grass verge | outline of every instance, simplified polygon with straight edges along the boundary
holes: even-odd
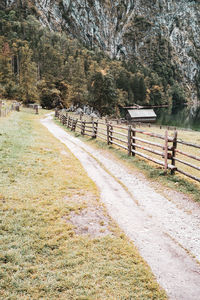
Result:
[[[12,114],[0,121],[0,219],[0,298],[5,299],[138,299],[166,299],[166,295],[159,287],[149,268],[140,256],[131,242],[111,223],[110,228],[112,233],[102,237],[91,238],[90,236],[75,234],[74,226],[65,220],[70,218],[71,212],[81,213],[87,206],[89,202],[99,207],[99,193],[94,184],[87,176],[77,159],[39,123],[39,117],[29,113],[21,112]]]

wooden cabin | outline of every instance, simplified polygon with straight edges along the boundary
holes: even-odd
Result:
[[[135,108],[137,109],[129,109],[127,110],[126,119],[131,122],[144,122],[151,123],[156,121],[156,117],[157,117],[153,109],[147,109],[139,108],[141,109]]]

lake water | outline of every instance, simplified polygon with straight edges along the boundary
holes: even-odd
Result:
[[[159,124],[173,126],[184,128],[187,128],[200,131],[200,107],[196,108],[197,109],[192,108],[188,109],[189,108],[185,108],[173,110],[169,108],[163,108],[155,109],[156,115],[157,113],[157,122],[155,123]]]

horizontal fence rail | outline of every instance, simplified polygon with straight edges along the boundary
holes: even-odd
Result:
[[[126,151],[129,156],[139,156],[163,167],[165,171],[170,170],[172,175],[173,173],[178,172],[200,183],[200,165],[197,164],[200,162],[200,156],[192,153],[191,148],[196,149],[200,149],[200,145],[190,143],[177,138],[177,131],[174,131],[173,136],[168,135],[168,130],[165,131],[165,135],[163,135],[136,128],[130,125],[126,126],[116,125],[106,119],[105,122],[101,120],[91,118],[91,121],[85,120],[81,117],[80,119],[73,117],[68,113],[57,110],[55,112],[55,117],[58,118],[63,125],[71,129],[71,131],[76,131],[83,135],[89,136],[89,137],[102,140],[109,145],[116,146]],[[182,166],[188,167],[190,171],[186,170]],[[188,151],[184,149],[188,146]],[[185,147],[183,149],[179,147]]]

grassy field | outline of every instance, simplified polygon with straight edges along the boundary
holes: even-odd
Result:
[[[99,201],[99,193],[94,184],[87,176],[80,164],[71,153],[46,130],[39,122],[40,116],[36,116],[30,111],[17,113],[13,112],[6,118],[0,119],[0,246],[0,299],[100,299],[166,299],[166,295],[158,286],[149,268],[140,256],[134,246],[108,217],[105,210]],[[88,230],[86,225],[83,232],[77,231],[76,224],[70,222],[72,216],[80,216],[93,209],[99,212],[102,218],[97,218],[95,226],[99,228],[94,236],[82,233]]]

